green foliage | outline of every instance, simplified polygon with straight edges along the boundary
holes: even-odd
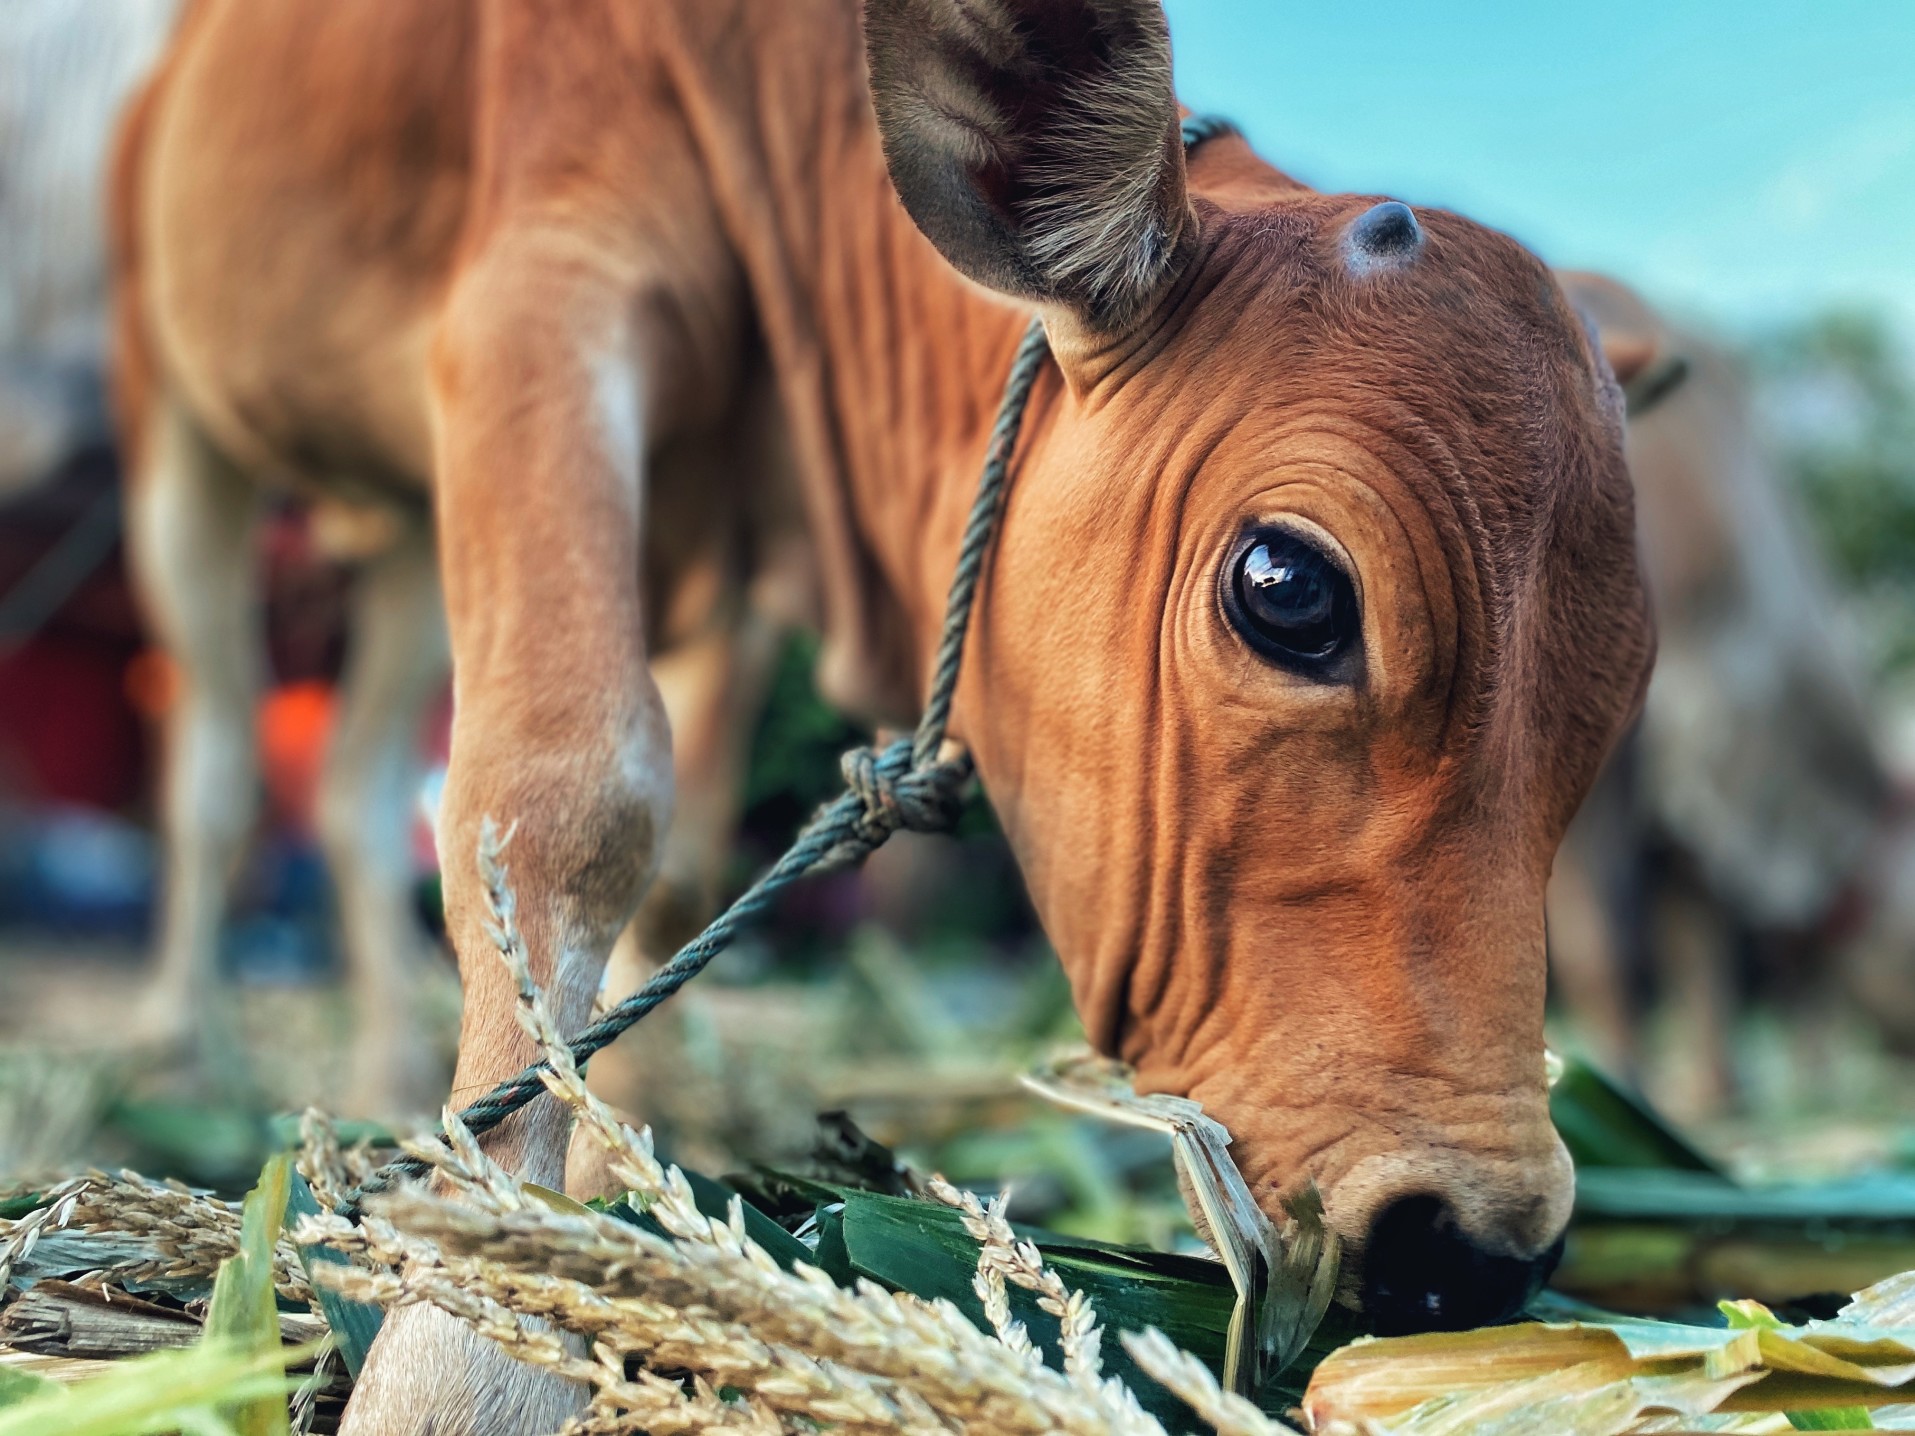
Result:
[[[1792,1429],[1803,1430],[1835,1431],[1863,1429],[1876,1429],[1866,1407],[1838,1407],[1785,1413]]]
[[[292,1159],[284,1155],[271,1159],[244,1205],[240,1251],[220,1266],[207,1314],[205,1335],[197,1345],[123,1360],[100,1376],[66,1387],[0,1368],[0,1436],[156,1436],[177,1431],[187,1436],[289,1436],[287,1397],[299,1382],[287,1375],[287,1363],[311,1353],[282,1346],[274,1287],[273,1254],[287,1204]]]
[[[292,1169],[291,1155],[282,1153],[270,1159],[243,1207],[240,1250],[220,1265],[206,1319],[204,1344],[249,1354],[282,1355],[281,1375],[284,1371],[278,1309],[274,1286],[274,1250],[286,1213]],[[274,1391],[232,1404],[232,1422],[240,1436],[289,1436],[288,1410],[282,1393]]]
[[[0,1220],[12,1221],[21,1219],[45,1205],[44,1193],[29,1187],[0,1197]]]
[[[1853,587],[1865,589],[1907,611],[1915,610],[1915,374],[1880,317],[1851,310],[1833,313],[1772,335],[1757,346],[1752,357],[1784,410],[1804,411],[1785,438],[1783,456],[1789,475],[1803,498],[1838,575]],[[1915,636],[1905,622],[1890,626],[1899,633],[1885,659],[1891,667],[1915,663]]]
[[[1045,1260],[1070,1288],[1084,1291],[1108,1329],[1118,1331],[1155,1327],[1218,1372],[1236,1296],[1220,1264],[1189,1257],[1122,1249],[1020,1228],[1019,1235],[1036,1240]],[[822,1208],[817,1263],[843,1285],[862,1278],[927,1298],[949,1299],[983,1328],[986,1318],[973,1286],[979,1248],[953,1209],[924,1201],[845,1191],[842,1202]],[[1103,1350],[1107,1370],[1123,1378],[1155,1414],[1175,1420],[1181,1414],[1175,1401],[1141,1376],[1118,1344],[1111,1342]],[[1055,1353],[1058,1320],[1040,1310],[1028,1292],[1012,1290],[1012,1309],[1049,1358]]]
[[[0,1411],[33,1398],[48,1398],[58,1391],[57,1384],[45,1378],[9,1367],[0,1366]]]
[[[351,1301],[315,1280],[312,1284],[319,1305],[333,1336],[338,1351],[350,1374],[357,1379],[383,1321],[384,1311],[379,1307]],[[289,1216],[319,1216],[321,1208],[305,1179],[295,1171],[292,1175],[288,1203]],[[300,1259],[310,1278],[318,1264],[346,1264],[347,1257],[327,1245],[308,1245],[299,1248]]]
[[[1801,1430],[1838,1430],[1875,1429],[1866,1407],[1846,1407],[1830,1407],[1785,1413],[1791,1428]],[[1752,1330],[1787,1333],[1790,1326],[1757,1302],[1723,1300],[1718,1306],[1730,1330]]]
[[[817,692],[814,675],[819,649],[818,639],[803,633],[788,641],[778,663],[765,708],[754,735],[744,790],[745,811],[762,814],[766,821],[801,819],[842,790],[838,758],[845,750],[867,739],[863,732],[824,702]]]
[[[743,792],[742,830],[729,878],[732,891],[740,891],[819,808],[843,792],[840,759],[845,752],[871,740],[872,734],[825,703],[814,681],[820,643],[814,635],[799,633],[787,638],[751,742]],[[974,795],[961,812],[944,880],[924,885],[910,933],[915,958],[927,947],[960,950],[964,961],[976,960],[978,943],[1013,949],[1035,936],[1035,924],[1021,878],[1005,846],[991,805],[980,795]],[[763,933],[783,962],[799,968],[832,952],[838,933],[817,930],[818,913],[799,918],[789,909]]]
[[[1591,1168],[1670,1169],[1722,1176],[1721,1168],[1686,1140],[1644,1102],[1582,1060],[1570,1058],[1550,1092],[1551,1117],[1581,1173]]]
[[[249,1352],[224,1344],[204,1343],[194,1347],[161,1351],[115,1363],[112,1370],[68,1388],[43,1382],[41,1391],[8,1404],[0,1387],[0,1436],[157,1436],[178,1431],[193,1436],[247,1436],[247,1430],[220,1412],[257,1403],[274,1403],[284,1412],[286,1396],[298,1383],[283,1370],[288,1352]]]
[[[131,1148],[131,1165],[140,1170],[157,1171],[231,1194],[242,1188],[273,1145],[265,1113],[231,1107],[173,1100],[138,1100],[129,1098],[116,1102],[105,1115],[104,1130]]]
[[[786,1270],[813,1260],[812,1253],[783,1228],[724,1184],[686,1169],[684,1175],[691,1188],[696,1206],[705,1216],[730,1220],[734,1209],[740,1211],[746,1235]],[[665,1228],[649,1215],[634,1193],[606,1207],[610,1215],[661,1236],[667,1235]]]

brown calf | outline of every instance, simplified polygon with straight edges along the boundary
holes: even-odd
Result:
[[[259,479],[417,514],[420,536],[381,567],[355,685],[406,682],[408,645],[431,637],[429,509],[455,664],[456,720],[440,837],[466,1002],[455,1094],[467,1097],[527,1061],[469,861],[485,816],[512,822],[524,930],[566,1023],[585,1016],[606,951],[646,889],[672,809],[671,739],[651,664],[736,630],[744,587],[802,529],[814,560],[826,692],[857,712],[896,721],[915,709],[992,407],[1030,306],[1044,315],[1057,360],[1039,383],[958,701],[956,729],[972,748],[1097,1043],[1134,1061],[1148,1087],[1193,1094],[1232,1127],[1244,1172],[1267,1205],[1311,1178],[1361,1260],[1351,1293],[1386,1328],[1473,1323],[1511,1310],[1538,1279],[1568,1215],[1572,1173],[1547,1117],[1543,1073],[1543,890],[1558,839],[1641,689],[1651,653],[1613,378],[1546,269],[1513,242],[1451,214],[1305,190],[1227,138],[1184,160],[1163,15],[1154,0],[869,0],[754,0],[199,0],[127,135],[121,175],[125,381],[140,566],[154,616],[189,678],[172,739],[173,914],[181,944],[203,941],[232,833],[250,679],[245,518]],[[353,1432],[532,1430],[568,1402],[429,1311],[390,1321],[348,1419]],[[536,1181],[559,1179],[564,1123],[543,1103],[499,1129],[491,1150]],[[342,851],[386,808],[373,781],[336,827]]]

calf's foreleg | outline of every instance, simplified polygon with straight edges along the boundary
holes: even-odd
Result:
[[[634,919],[616,943],[604,974],[603,1005],[609,1007],[630,995],[715,915],[741,816],[750,740],[773,676],[784,630],[769,617],[749,611],[725,615],[656,661],[654,668],[672,728],[676,801],[673,824],[661,855],[660,872]],[[650,1118],[648,1081],[658,1081],[658,1061],[646,1061],[633,1042],[644,1043],[649,1024],[633,1039],[616,1042],[592,1059],[591,1088],[614,1106]],[[580,1133],[568,1156],[566,1189],[578,1197],[611,1196],[615,1188],[606,1170],[602,1146],[588,1133]],[[651,1017],[650,1022],[679,1020],[671,1005]]]
[[[439,837],[449,931],[458,954],[465,999],[452,1105],[464,1105],[536,1058],[515,1017],[516,992],[487,935],[487,907],[474,860],[487,818],[513,830],[506,855],[535,978],[549,991],[560,1026],[573,1031],[586,1020],[608,949],[639,903],[669,818],[672,775],[667,721],[647,665],[639,586],[641,462],[644,451],[644,343],[630,291],[531,239],[497,241],[456,283],[437,341],[432,365],[440,555],[454,665],[455,720]],[[583,1393],[507,1358],[435,1310],[394,1311],[372,1353],[343,1429],[350,1436],[518,1436],[556,1428]],[[564,1113],[548,1096],[509,1119],[484,1140],[493,1156],[531,1182],[561,1183],[567,1131]]]

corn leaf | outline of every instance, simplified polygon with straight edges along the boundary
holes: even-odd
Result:
[[[1201,1258],[1110,1245],[1017,1225],[1017,1234],[1033,1241],[1067,1287],[1083,1291],[1111,1332],[1156,1329],[1220,1375],[1237,1294],[1222,1264]],[[929,1299],[946,1298],[982,1327],[985,1315],[971,1284],[979,1251],[954,1210],[925,1202],[846,1190],[840,1201],[820,1211],[820,1242],[815,1262],[843,1283],[861,1278]],[[1351,1334],[1348,1320],[1334,1310],[1298,1365],[1258,1396],[1266,1407],[1280,1411],[1294,1400],[1315,1361]],[[1105,1369],[1130,1385],[1148,1410],[1173,1423],[1186,1420],[1182,1405],[1144,1376],[1117,1342],[1105,1343]],[[1013,1311],[1054,1364],[1057,1320],[1041,1311],[1027,1292],[1011,1291]]]
[[[242,1182],[274,1147],[266,1121],[260,1116],[226,1107],[167,1101],[122,1099],[111,1106],[103,1119],[106,1129],[128,1142],[144,1167],[208,1185]]]
[[[1857,1293],[1838,1315],[1841,1320],[1879,1328],[1915,1328],[1915,1270],[1909,1270],[1883,1280]]]
[[[1792,1428],[1797,1430],[1828,1431],[1876,1429],[1865,1407],[1845,1407],[1816,1411],[1787,1413],[1787,1418]]]
[[[536,1183],[525,1182],[520,1185],[521,1192],[551,1210],[566,1215],[580,1215],[590,1217],[593,1213],[588,1206],[563,1193]]]
[[[207,1314],[204,1343],[243,1353],[258,1353],[280,1357],[278,1371],[283,1379],[284,1365],[273,1277],[274,1250],[287,1207],[292,1167],[291,1155],[282,1153],[268,1160],[257,1186],[248,1194],[243,1207],[240,1251],[220,1264]],[[231,1403],[232,1421],[240,1436],[291,1436],[284,1393],[276,1391]]]
[[[695,1204],[705,1216],[728,1220],[734,1204],[741,1204],[746,1235],[787,1271],[800,1262],[816,1265],[818,1261],[811,1250],[725,1184],[685,1169],[683,1173],[691,1188]],[[666,1230],[628,1197],[609,1205],[606,1214],[664,1236]]]
[[[217,1414],[220,1409],[273,1402],[284,1409],[286,1396],[299,1382],[285,1374],[285,1361],[311,1354],[305,1350],[241,1351],[225,1343],[203,1343],[194,1347],[162,1351],[116,1363],[111,1371],[70,1387],[56,1386],[12,1404],[0,1405],[0,1436],[154,1436],[180,1430],[239,1431]]]
[[[1693,1145],[1643,1101],[1585,1062],[1573,1058],[1564,1060],[1561,1074],[1550,1088],[1551,1117],[1580,1172],[1600,1168],[1666,1169],[1724,1177],[1723,1169]]]
[[[384,1310],[374,1305],[349,1301],[315,1279],[315,1267],[322,1264],[346,1265],[347,1258],[329,1246],[315,1244],[298,1247],[299,1255],[343,1362],[356,1380],[383,1322]],[[305,1179],[294,1170],[290,1178],[288,1209],[292,1216],[320,1215],[320,1206]]]
[[[1674,1310],[1730,1292],[1776,1304],[1861,1287],[1915,1267],[1915,1173],[1887,1173],[1833,1183],[1744,1187],[1692,1170],[1599,1168],[1578,1171],[1575,1221],[1554,1283],[1564,1291],[1637,1310]]]
[[[1724,1303],[1725,1327],[1696,1326],[1591,1313],[1585,1319],[1354,1343],[1319,1365],[1304,1402],[1318,1430],[1338,1422],[1416,1436],[1480,1430],[1523,1432],[1553,1428],[1522,1425],[1516,1412],[1549,1406],[1563,1430],[1580,1430],[1581,1412],[1626,1411],[1629,1422],[1648,1410],[1695,1416],[1715,1411],[1780,1413],[1792,1420],[1846,1421],[1850,1424],[1799,1429],[1856,1429],[1857,1410],[1906,1400],[1915,1384],[1915,1327],[1884,1327],[1849,1316],[1791,1327],[1755,1302]],[[1851,1303],[1850,1311],[1899,1313],[1899,1286]]]
[[[1340,1243],[1327,1225],[1321,1196],[1314,1183],[1287,1205],[1290,1220],[1284,1230],[1279,1260],[1258,1310],[1260,1349],[1270,1357],[1269,1376],[1276,1376],[1296,1365],[1309,1349],[1309,1343],[1325,1319],[1336,1291],[1340,1259]]]
[[[1322,1219],[1321,1201],[1313,1188],[1291,1204],[1285,1232],[1281,1235],[1258,1205],[1229,1154],[1230,1133],[1191,1099],[1163,1094],[1137,1094],[1129,1067],[1084,1049],[1052,1058],[1022,1078],[1024,1086],[1063,1108],[1087,1112],[1108,1121],[1164,1133],[1171,1138],[1173,1159],[1193,1220],[1205,1234],[1230,1276],[1237,1299],[1226,1334],[1222,1369],[1224,1387],[1240,1394],[1257,1392],[1304,1357],[1334,1294],[1340,1260],[1340,1242]]]
[[[1578,1219],[1678,1220],[1802,1227],[1812,1223],[1838,1223],[1847,1226],[1871,1225],[1915,1236],[1915,1173],[1882,1172],[1844,1181],[1811,1184],[1743,1187],[1704,1173],[1671,1170],[1598,1168],[1578,1171],[1576,1204]]]

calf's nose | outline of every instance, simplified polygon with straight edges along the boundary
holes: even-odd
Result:
[[[1393,1201],[1378,1217],[1365,1244],[1361,1289],[1364,1314],[1376,1334],[1388,1336],[1440,1330],[1459,1330],[1501,1322],[1517,1314],[1553,1272],[1562,1252],[1562,1239],[1534,1257],[1516,1257],[1487,1250],[1461,1229],[1447,1203],[1433,1195],[1413,1195]]]

